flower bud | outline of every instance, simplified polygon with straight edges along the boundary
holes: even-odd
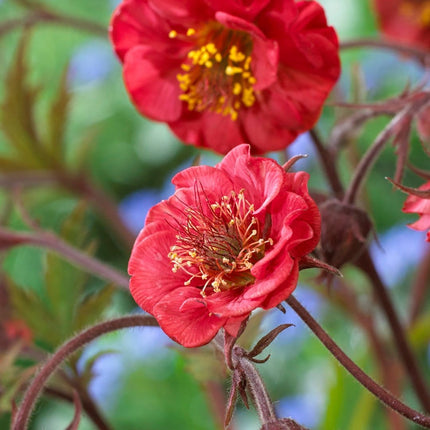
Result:
[[[320,205],[320,210],[322,218],[321,245],[324,260],[328,263],[339,268],[344,264],[355,259],[363,251],[368,235],[372,228],[372,224],[366,213],[362,210],[354,206],[345,204],[336,199],[330,199]]]

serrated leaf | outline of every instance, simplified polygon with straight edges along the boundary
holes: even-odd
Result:
[[[64,145],[65,126],[67,121],[70,101],[71,97],[67,87],[67,77],[68,69],[66,68],[63,73],[60,82],[56,95],[50,107],[48,114],[48,131],[45,144],[48,152],[52,157],[54,162],[60,162],[62,156]]]
[[[96,143],[95,139],[99,131],[99,126],[93,126],[83,132],[81,137],[75,145],[76,147],[74,153],[74,161],[73,159],[74,170],[78,172],[84,172],[87,168],[87,162],[90,153]]]
[[[109,305],[111,302],[115,289],[113,285],[108,285],[88,297],[78,306],[76,311],[74,329],[76,330],[80,330],[100,319],[103,312]]]
[[[57,324],[57,328],[62,334],[63,339],[70,335],[74,328],[74,321],[75,311],[88,279],[88,275],[56,254],[52,253],[47,253],[46,258],[46,270],[45,274],[46,286],[46,290],[50,305],[51,313],[56,316]],[[84,220],[86,204],[79,204],[64,222],[60,234],[61,237],[78,248],[83,248],[89,255],[92,251],[95,245],[91,245],[84,248],[82,246],[86,237],[86,232],[82,227]]]
[[[0,124],[3,132],[12,145],[12,149],[18,154],[22,162],[32,167],[41,167],[43,164],[42,160],[38,157],[35,148],[40,147],[39,137],[36,129],[34,111],[37,97],[39,89],[28,86],[27,81],[28,68],[25,59],[26,51],[29,39],[29,33],[25,33],[20,42],[13,62],[8,71],[5,82],[5,86],[6,90],[5,97],[0,107],[1,114],[0,119]]]

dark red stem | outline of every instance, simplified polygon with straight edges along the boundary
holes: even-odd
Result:
[[[378,384],[372,379],[347,356],[302,305],[291,295],[286,301],[290,306],[305,323],[318,338],[322,343],[346,370],[360,383],[387,406],[417,424],[430,429],[430,417],[422,414],[406,405]]]
[[[410,378],[413,387],[424,409],[430,413],[430,395],[423,376],[420,371],[418,364],[407,340],[405,332],[386,288],[377,272],[369,253],[365,251],[358,260],[356,264],[368,277],[372,284],[374,293],[380,305],[386,316],[400,357],[403,363],[404,367]]]
[[[48,379],[63,361],[76,351],[96,338],[106,333],[129,327],[146,326],[158,326],[157,321],[151,316],[133,315],[103,322],[93,326],[83,331],[65,343],[44,363],[24,394],[23,400],[19,406],[12,424],[11,430],[26,430],[29,418],[34,407],[35,403]]]

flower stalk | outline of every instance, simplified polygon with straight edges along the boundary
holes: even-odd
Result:
[[[129,327],[148,326],[158,326],[157,322],[152,316],[132,315],[99,323],[83,331],[63,344],[41,367],[39,371],[28,387],[13,419],[11,430],[26,430],[30,416],[36,401],[42,391],[45,384],[49,378],[63,361],[68,358],[71,354],[98,337],[106,333]]]
[[[388,407],[394,410],[413,422],[425,428],[430,428],[430,416],[424,415],[406,405],[382,387],[371,378],[347,356],[310,314],[292,294],[286,301],[287,303],[297,314],[318,338],[322,343],[346,370],[363,386]]]

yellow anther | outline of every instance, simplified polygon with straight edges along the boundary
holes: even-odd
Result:
[[[233,75],[242,73],[243,71],[243,69],[239,67],[231,66],[227,66],[225,70],[225,74],[229,76],[233,76]]]
[[[195,34],[196,33],[195,29],[191,28],[189,28],[186,33],[187,36],[191,36]]]
[[[256,83],[256,78],[252,76],[251,75],[248,79],[248,82],[253,85]]]
[[[233,87],[233,94],[238,95],[241,93],[242,89],[242,87],[240,83],[236,82]]]
[[[250,61],[251,63],[252,57],[250,56],[248,56],[245,61],[244,68],[245,70],[249,70],[250,66]]]
[[[207,51],[211,54],[212,54],[212,55],[217,53],[217,49],[215,45],[212,43],[208,43],[205,47]]]
[[[236,110],[230,109],[230,116],[233,121],[236,121],[238,117],[238,112]]]
[[[216,53],[215,55],[215,59],[217,62],[221,62],[222,60],[222,55],[220,53]]]
[[[427,26],[429,26],[430,22],[430,2],[426,2],[423,7],[421,13],[420,20],[422,25]]]
[[[185,71],[189,71],[191,68],[191,66],[187,64],[182,64],[181,67],[181,69]]]
[[[213,66],[213,65],[212,61],[207,61],[204,63],[205,67],[210,68],[214,67]]]
[[[175,38],[177,36],[177,32],[175,30],[171,30],[168,34],[168,37],[171,38]]]
[[[204,65],[210,58],[210,56],[208,52],[202,52],[200,56],[198,61],[199,65]]]

